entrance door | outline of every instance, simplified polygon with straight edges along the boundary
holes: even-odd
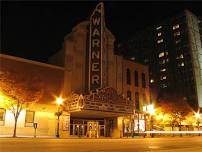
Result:
[[[90,138],[98,138],[99,136],[99,125],[97,121],[88,121],[87,124],[87,136]]]
[[[73,127],[73,135],[75,136],[79,136],[80,137],[85,135],[85,126],[81,124],[74,124]]]
[[[105,137],[105,125],[99,125],[99,137]]]

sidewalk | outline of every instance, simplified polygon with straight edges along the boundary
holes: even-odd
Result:
[[[202,137],[202,134],[201,136],[195,135],[182,135],[184,136],[176,135],[175,136],[169,135],[155,135],[152,137],[149,135],[145,136],[146,137],[142,136],[126,137],[119,138],[107,137],[102,137],[96,138],[80,137],[75,136],[67,137],[62,137],[58,138],[54,136],[35,136],[37,137],[31,136],[20,136],[14,137],[17,138],[26,138],[41,139],[139,139],[154,138],[172,138],[179,137],[183,138],[188,137]],[[15,138],[13,137],[11,136],[13,135],[0,135],[0,139],[2,138]]]

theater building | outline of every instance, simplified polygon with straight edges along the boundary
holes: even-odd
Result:
[[[31,124],[37,122],[38,126],[37,131],[37,136],[55,136],[57,127],[57,121],[54,113],[58,110],[53,95],[61,95],[65,99],[61,109],[63,112],[60,121],[60,137],[79,136],[92,138],[105,137],[122,137],[132,135],[136,132],[144,131],[146,127],[144,117],[143,106],[148,105],[150,102],[148,67],[123,58],[114,53],[114,45],[115,37],[107,28],[104,21],[104,8],[103,3],[99,3],[88,21],[85,21],[80,23],[71,30],[73,31],[64,37],[63,48],[51,57],[48,64],[42,63],[5,55],[0,55],[1,61],[1,66],[6,66],[8,70],[16,69],[20,71],[26,71],[25,75],[38,75],[43,80],[45,92],[43,96],[37,104],[29,109],[25,109],[20,120],[17,130],[17,135],[32,135],[33,129],[32,124],[27,127],[26,122],[27,112],[33,111],[33,118]],[[10,120],[8,121],[6,115],[9,113],[1,108],[0,129],[4,129],[4,132],[0,131],[1,135],[11,131],[12,126]]]

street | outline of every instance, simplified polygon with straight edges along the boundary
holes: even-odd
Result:
[[[202,150],[202,137],[198,137],[174,137],[152,138],[148,138],[142,139],[144,138],[126,139],[42,139],[36,138],[38,139],[28,138],[0,138],[0,152],[152,152],[150,151],[159,152],[201,152]]]

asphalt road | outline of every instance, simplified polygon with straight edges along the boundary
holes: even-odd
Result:
[[[156,138],[134,139],[47,139],[15,138],[17,139],[9,138],[0,138],[0,152],[202,152],[202,137],[177,137],[167,138]]]

